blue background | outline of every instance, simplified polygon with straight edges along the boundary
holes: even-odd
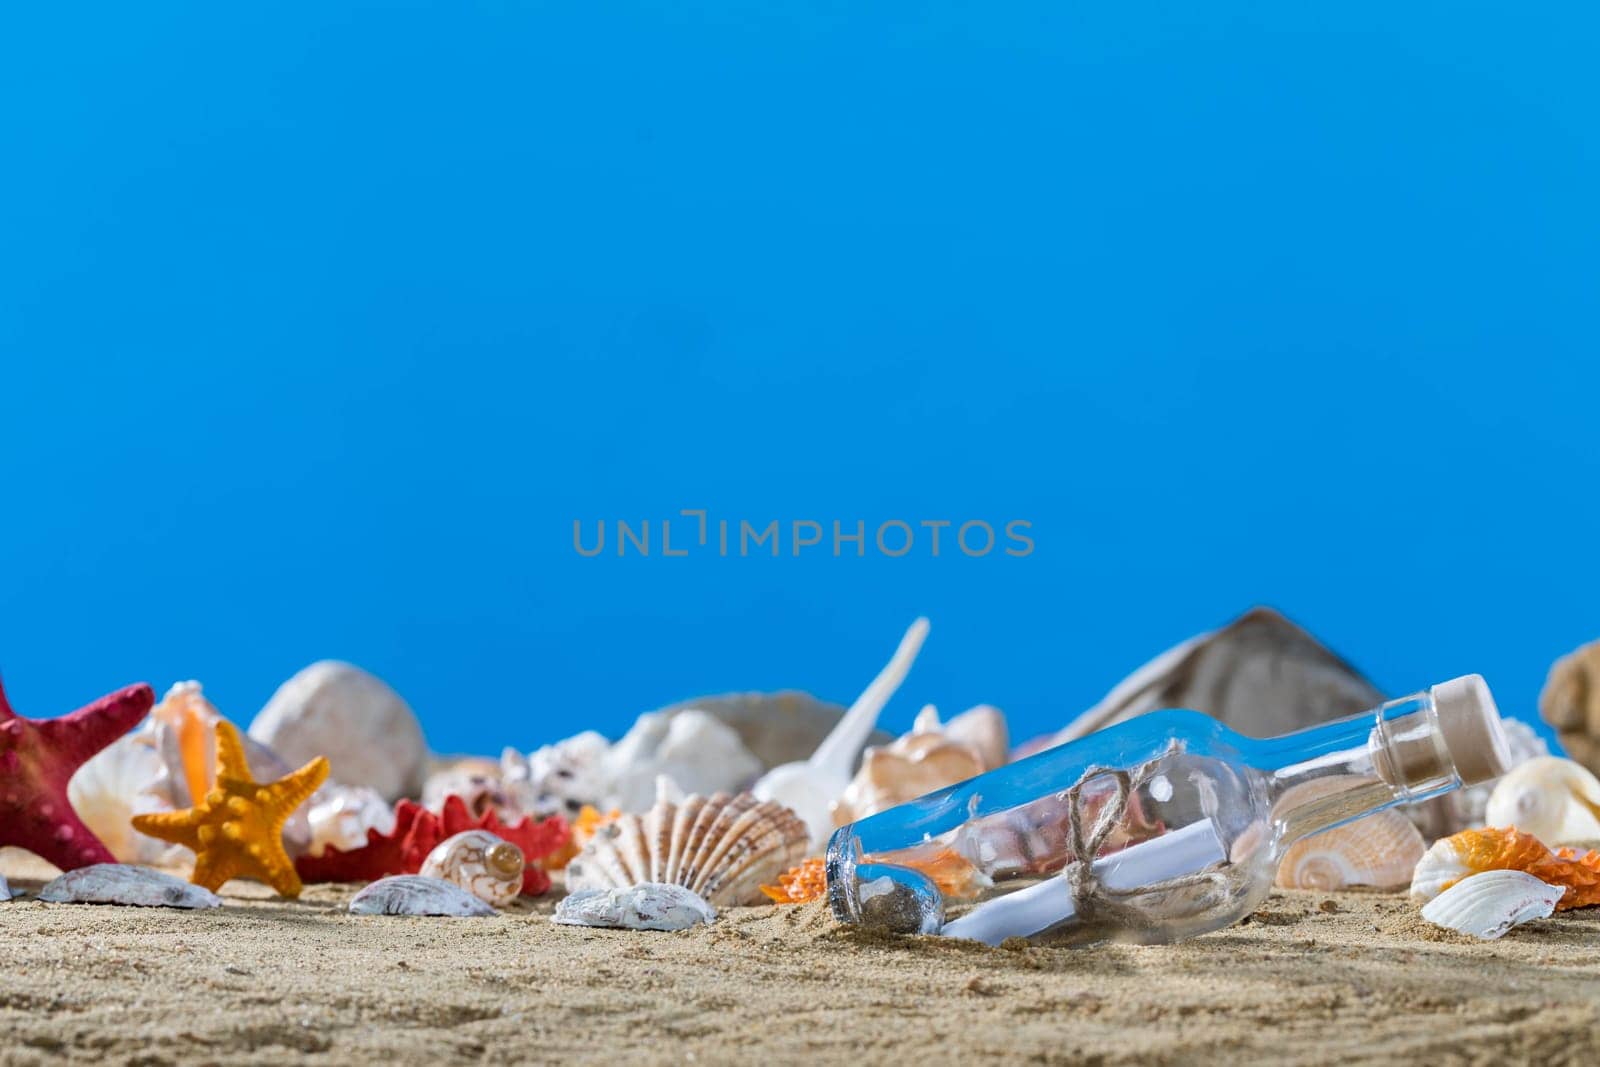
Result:
[[[1550,660],[1600,633],[1595,432],[1600,176],[1590,5],[1395,4],[752,4],[322,3],[295,5],[147,4],[9,12],[0,42],[0,461],[0,662],[19,711],[56,715],[128,681],[199,678],[226,712],[246,721],[288,674],[317,657],[347,657],[390,679],[419,711],[438,750],[529,746],[589,725],[617,734],[637,711],[706,691],[795,686],[848,702],[919,612],[934,622],[925,654],[885,723],[903,729],[920,703],[1003,705],[1020,737],[1060,726],[1154,652],[1260,602],[1283,608],[1395,693],[1481,670],[1507,710],[1530,716]],[[572,521],[661,519],[696,506],[734,520],[1027,519],[1032,556],[864,558],[579,558]]]

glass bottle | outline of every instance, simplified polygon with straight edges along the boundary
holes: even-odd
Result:
[[[1198,712],[1178,710],[1146,714],[839,828],[830,839],[826,863],[829,900],[839,920],[910,932],[974,938],[994,945],[1011,935],[1073,943],[1113,940],[1152,944],[1176,941],[1225,927],[1251,913],[1268,894],[1284,850],[1301,838],[1397,804],[1423,800],[1504,774],[1509,761],[1503,727],[1484,679],[1471,674],[1357,715],[1275,738],[1251,739]]]

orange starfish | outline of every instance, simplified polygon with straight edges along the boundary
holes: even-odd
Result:
[[[294,772],[272,783],[256,783],[249,772],[239,728],[224,720],[216,724],[217,779],[214,786],[197,806],[178,812],[137,815],[131,820],[136,831],[187,847],[197,854],[191,882],[214,891],[231,878],[246,876],[266,883],[283,897],[298,898],[303,886],[282,844],[282,830],[287,819],[329,776],[329,763],[321,756]]]

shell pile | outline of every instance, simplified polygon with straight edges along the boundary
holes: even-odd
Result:
[[[678,801],[664,796],[644,815],[626,814],[604,825],[566,868],[568,891],[620,889],[645,883],[665,883],[688,888],[716,908],[763,902],[760,886],[774,881],[780,873],[799,863],[805,857],[809,836],[805,824],[787,807],[745,794],[690,795]]]
[[[222,900],[209,890],[147,867],[119,864],[95,864],[67,872],[45,886],[38,895],[39,900],[49,903],[115,904],[136,906],[199,909],[221,907]]]
[[[415,875],[400,875],[380,879],[363,888],[350,902],[349,911],[354,914],[465,917],[495,916],[496,910],[462,887],[438,878]]]
[[[491,906],[503,907],[513,902],[521,892],[525,863],[522,850],[486,830],[468,830],[446,839],[432,850],[421,865],[419,874],[450,882],[468,891]]]
[[[1550,844],[1564,844],[1600,841],[1600,781],[1584,767],[1571,760],[1548,756],[1528,760],[1499,780],[1490,796],[1484,813],[1490,826],[1522,830]]]
[[[1005,763],[1008,745],[1005,721],[998,710],[987,706],[974,707],[942,725],[936,709],[929,704],[917,717],[912,732],[884,746],[866,748],[860,769],[831,808],[835,826],[841,826],[992,770]]]
[[[1414,867],[1427,850],[1424,840],[1412,822],[1400,813],[1389,809],[1301,839],[1290,846],[1280,862],[1275,881],[1277,887],[1333,891],[1355,885],[1386,889],[1404,887],[1410,882]],[[1285,792],[1278,805],[1289,808],[1332,796],[1366,780],[1354,775],[1330,775],[1297,785]]]

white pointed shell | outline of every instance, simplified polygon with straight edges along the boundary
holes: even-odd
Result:
[[[390,803],[402,796],[419,796],[426,774],[428,755],[423,733],[414,713],[393,689],[378,678],[347,663],[323,660],[306,668],[284,682],[251,724],[248,736],[268,746],[293,767],[324,755],[330,763],[332,779],[346,785],[371,787]]]
[[[1514,828],[1533,835],[1550,846],[1600,840],[1600,779],[1572,760],[1546,756],[1529,760],[1515,768],[1497,783],[1489,798],[1485,813],[1489,827]]]
[[[648,882],[620,888],[582,890],[571,894],[559,902],[551,921],[559,924],[643,930],[674,931],[715,920],[716,910],[696,893],[678,885]]]
[[[1407,885],[1427,846],[1413,823],[1399,812],[1391,810],[1370,815],[1296,841],[1285,851],[1274,880],[1277,887],[1334,891],[1354,885],[1388,889]],[[1281,809],[1296,806],[1344,792],[1370,779],[1349,775],[1330,775],[1297,785],[1284,793],[1277,804]]]
[[[220,907],[222,902],[215,894],[203,888],[147,867],[119,864],[95,864],[67,872],[45,886],[37,899],[50,903],[85,903],[197,909]]]
[[[401,875],[384,878],[369,884],[350,901],[349,910],[352,914],[470,917],[494,916],[496,910],[462,887],[438,878],[415,875]]]
[[[1534,919],[1548,917],[1566,892],[1563,887],[1550,885],[1525,872],[1510,870],[1495,870],[1478,874],[1463,880],[1438,895],[1421,909],[1422,917],[1433,924],[1481,939],[1497,939],[1515,926]]]
[[[758,887],[775,882],[779,874],[805,859],[809,838],[808,830],[794,812],[778,804],[756,800],[749,792],[736,795],[686,796],[678,803],[664,796],[644,815],[626,815],[602,827],[565,870],[568,890],[623,888],[648,882],[670,883],[690,889],[717,907],[764,902]]]
[[[461,887],[492,906],[503,907],[515,900],[521,891],[525,862],[523,854],[516,846],[485,830],[468,830],[446,839],[432,850],[422,864],[419,873],[424,876],[443,879]]]
[[[347,851],[365,846],[369,842],[368,830],[376,830],[381,834],[388,834],[394,829],[395,817],[393,809],[374,789],[330,783],[323,786],[312,798],[307,815],[311,838],[308,854],[319,857],[329,848]]]

